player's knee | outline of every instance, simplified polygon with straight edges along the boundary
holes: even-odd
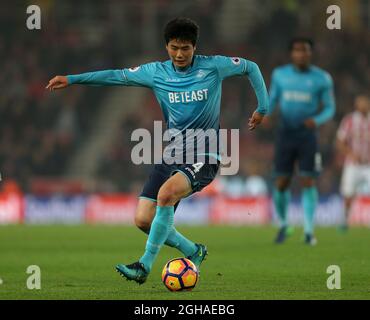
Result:
[[[174,205],[177,201],[178,200],[176,197],[176,189],[170,186],[169,187],[161,188],[158,194],[157,198],[157,202],[159,206],[170,206]]]
[[[149,231],[151,226],[151,221],[146,220],[148,219],[143,219],[140,215],[136,215],[134,221],[136,226],[140,229],[145,232]]]

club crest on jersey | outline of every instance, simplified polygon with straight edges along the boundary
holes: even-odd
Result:
[[[197,78],[201,78],[205,76],[205,72],[203,70],[199,70],[196,76]]]
[[[128,69],[130,72],[135,72],[139,70],[140,68],[140,66],[136,66],[138,67],[132,67]]]
[[[239,59],[241,58],[235,57],[231,58],[231,59],[233,63],[233,64],[238,65],[240,65],[241,60]]]

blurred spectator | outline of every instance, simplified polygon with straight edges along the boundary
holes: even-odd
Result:
[[[79,73],[92,70],[128,67],[124,62],[140,56],[153,56],[160,60],[167,59],[162,32],[164,24],[175,16],[188,16],[197,21],[201,28],[197,53],[242,56],[258,63],[268,86],[273,68],[289,61],[287,42],[293,36],[298,34],[311,36],[315,41],[314,64],[328,70],[334,79],[337,108],[335,118],[320,129],[320,145],[323,155],[324,171],[319,181],[319,188],[322,193],[338,192],[340,166],[332,144],[339,122],[346,113],[350,111],[353,97],[357,92],[370,90],[370,67],[368,55],[370,51],[369,17],[365,14],[346,22],[347,27],[339,31],[328,31],[325,26],[325,11],[328,1],[304,2],[296,0],[276,2],[248,0],[235,2],[234,7],[232,1],[218,0],[180,1],[152,0],[148,9],[148,2],[122,1],[93,2],[81,1],[50,1],[43,7],[42,30],[32,32],[26,29],[24,23],[24,13],[28,2],[2,2],[0,6],[0,58],[2,62],[0,108],[0,170],[4,179],[13,179],[27,192],[31,178],[36,176],[64,177],[69,162],[79,151],[81,146],[94,128],[94,118],[102,106],[100,102],[110,89],[79,86],[71,88],[67,91],[50,94],[44,90],[47,80],[55,74]],[[256,185],[261,192],[265,192],[264,181],[269,187],[271,180],[274,134],[276,127],[276,115],[266,120],[258,130],[252,133],[247,130],[247,119],[256,106],[256,98],[245,77],[229,79],[224,82],[221,116],[222,128],[240,128],[240,175],[221,179],[230,184],[227,189],[234,194],[245,194],[247,181],[248,190],[253,193]],[[139,127],[153,129],[153,120],[162,120],[161,112],[153,95],[142,92],[148,95],[144,106],[138,106],[133,113],[123,119],[114,141],[107,141],[110,150],[100,157],[95,186],[98,191],[118,191],[137,192],[151,170],[149,165],[133,166],[130,155],[133,144],[128,138],[133,130]],[[359,12],[370,12],[365,1],[342,1],[347,7],[364,6]],[[230,30],[241,33],[225,36]],[[248,22],[248,31],[240,29]],[[155,46],[148,48],[148,38]],[[322,12],[321,18],[317,20],[315,14]],[[247,7],[255,6],[252,12]]]
[[[324,163],[324,170],[319,180],[319,189],[322,194],[329,194],[338,191],[340,172],[332,142],[340,120],[350,108],[353,95],[358,91],[370,87],[370,67],[367,56],[370,49],[369,29],[365,25],[356,31],[344,30],[335,33],[324,28],[317,28],[307,20],[299,21],[302,17],[298,1],[275,5],[267,11],[271,18],[262,17],[254,23],[254,27],[246,41],[236,45],[217,35],[203,31],[202,24],[205,14],[210,24],[219,17],[220,13],[216,14],[216,7],[209,7],[208,13],[201,10],[192,13],[191,17],[201,24],[201,34],[198,46],[198,54],[211,54],[240,55],[258,63],[268,85],[270,81],[271,72],[278,64],[289,63],[288,42],[295,34],[307,34],[313,37],[316,43],[313,63],[329,71],[334,78],[337,109],[334,119],[320,128],[320,146]],[[248,132],[246,124],[249,116],[256,106],[254,94],[243,78],[233,78],[224,82],[221,116],[221,124],[223,128],[240,128],[240,168],[238,177],[221,177],[222,184],[227,185],[226,192],[233,196],[241,195],[247,193],[266,193],[271,182],[274,133],[277,127],[276,114],[265,121],[264,125],[253,133]],[[106,159],[101,175],[108,175],[119,184],[123,177],[144,182],[148,171],[144,166],[133,166],[129,159],[117,161]],[[156,106],[157,114],[147,113],[156,103],[155,98],[148,93],[152,105],[144,110],[138,108],[138,116],[145,111],[147,121],[160,117],[160,108]],[[122,132],[131,132],[132,128],[139,128],[142,124],[140,117],[132,123],[127,124],[128,119],[122,119]],[[307,9],[312,13],[323,10],[323,5],[311,3]],[[158,22],[161,27],[171,17],[161,12]],[[130,153],[129,145],[118,141],[118,145],[124,149],[123,153]],[[119,169],[119,175],[108,173]],[[293,184],[293,188],[298,188],[298,184]],[[222,0],[217,5],[223,5]]]

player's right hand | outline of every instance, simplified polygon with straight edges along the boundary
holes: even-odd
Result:
[[[252,115],[251,119],[250,117],[249,120],[248,125],[248,129],[251,131],[255,129],[262,121],[264,117],[265,116],[259,113],[260,112],[255,111]]]
[[[68,86],[68,81],[66,76],[56,76],[50,80],[48,84],[45,88],[50,90],[51,91],[55,89],[60,89],[64,88]]]

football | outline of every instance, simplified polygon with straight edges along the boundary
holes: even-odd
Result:
[[[162,274],[162,281],[168,290],[173,291],[180,291],[184,290],[189,291],[193,289],[197,283],[199,277],[199,273],[197,268],[191,260],[184,258],[176,258],[167,262],[163,269]]]

